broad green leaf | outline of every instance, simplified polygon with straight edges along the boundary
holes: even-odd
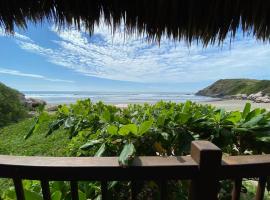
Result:
[[[62,195],[61,191],[56,191],[54,192],[53,192],[51,196],[51,200],[61,200]]]
[[[74,126],[75,118],[73,117],[69,117],[65,120],[64,125],[65,128],[69,128],[73,126]]]
[[[256,125],[263,119],[264,115],[265,114],[261,114],[259,115],[258,115],[252,118],[248,121],[243,124],[242,127],[252,127]]]
[[[141,135],[142,135],[148,131],[151,127],[153,123],[153,121],[151,120],[147,120],[149,121],[146,121],[141,124],[140,125],[138,130],[138,134]]]
[[[165,115],[159,115],[156,123],[157,123],[157,126],[161,126],[159,127],[164,126],[165,121],[166,117]]]
[[[131,143],[126,143],[118,159],[120,165],[123,166],[128,166],[130,164],[134,157],[136,152],[134,145]]]
[[[249,121],[253,118],[260,114],[261,114],[261,109],[257,108],[253,110],[254,111],[249,112],[245,119],[245,122]]]
[[[138,132],[138,127],[134,124],[127,124],[129,125],[125,125],[120,128],[118,132],[120,135],[126,135],[130,133],[132,133],[136,135]]]
[[[251,104],[250,103],[246,103],[246,104],[243,111],[242,116],[243,119],[245,119],[250,112],[251,108]]]
[[[103,142],[103,140],[101,139],[97,140],[92,140],[81,146],[80,149],[85,150],[86,150],[97,144],[99,144]]]
[[[98,151],[96,152],[95,157],[101,157],[106,150],[106,145],[104,142],[100,147]]]
[[[267,137],[256,137],[257,142],[258,141],[270,143],[270,136],[265,136]]]
[[[38,193],[28,190],[24,190],[25,200],[43,200],[42,196]]]
[[[161,134],[164,139],[167,140],[169,139],[169,134],[165,132],[162,132]]]
[[[183,107],[182,112],[184,113],[188,112],[191,106],[192,102],[188,100],[188,102],[187,100]]]
[[[63,124],[65,120],[66,119],[60,119],[55,121],[49,125],[49,129],[46,135],[46,137],[50,135],[56,130],[60,128]]]
[[[26,135],[24,137],[25,140],[29,138],[35,131],[37,128],[39,123],[39,119],[37,118],[32,125],[30,129]]]
[[[115,125],[111,125],[107,127],[107,132],[112,135],[116,135],[118,131],[118,129]]]
[[[191,115],[188,113],[179,113],[177,116],[177,122],[181,124],[183,124],[187,122],[188,122],[189,118],[190,120]]]
[[[101,118],[101,120],[104,122],[110,122],[111,118],[111,115],[109,111],[107,110],[106,110],[102,113]]]
[[[242,116],[240,112],[239,111],[235,111],[233,112],[232,112],[227,116],[225,120],[234,123],[232,124],[237,124],[242,118]]]
[[[78,191],[79,199],[80,200],[87,200],[86,194],[80,190]]]

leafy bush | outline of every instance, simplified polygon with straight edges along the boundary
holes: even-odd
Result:
[[[8,87],[1,83],[0,84],[0,127],[2,127],[12,122],[16,122],[21,119],[25,117],[27,112],[26,113],[26,109],[23,105],[21,101],[22,95],[17,91]]]
[[[62,127],[67,130],[71,139],[69,146],[70,155],[81,156],[119,156],[119,164],[125,166],[131,162],[135,155],[140,156],[151,156],[155,155],[164,156],[186,155],[189,154],[191,141],[198,139],[209,140],[221,148],[223,152],[232,155],[266,153],[270,153],[270,113],[263,109],[257,109],[251,110],[251,106],[248,102],[243,111],[235,111],[227,112],[222,109],[217,109],[211,106],[198,104],[190,102],[176,104],[174,103],[159,102],[153,105],[146,104],[142,105],[129,105],[128,108],[122,109],[109,105],[105,105],[101,102],[94,104],[89,100],[79,101],[75,104],[69,107],[64,105],[59,107],[56,120],[51,124],[47,134],[48,136],[58,129]],[[170,182],[172,191],[168,193],[173,197],[185,196],[186,191],[173,190],[179,185],[185,185],[185,182]],[[155,194],[159,191],[155,191],[156,185],[152,182],[147,182],[143,187],[142,191],[154,191],[150,196]],[[46,119],[46,115],[42,113],[33,128],[38,125],[38,122]],[[33,131],[27,135],[33,134]],[[125,187],[126,183],[121,185]]]

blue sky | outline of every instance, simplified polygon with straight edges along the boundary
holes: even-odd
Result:
[[[29,25],[28,30],[17,30],[13,36],[7,35],[0,29],[0,81],[12,87],[22,91],[58,91],[62,90],[69,91],[175,91],[180,92],[195,91],[204,87],[221,78],[243,78],[270,79],[270,51],[269,44],[262,43],[249,36],[245,37],[239,32],[232,43],[227,40],[222,47],[214,46],[203,48],[201,44],[194,44],[189,47],[183,42],[172,42],[163,37],[160,45],[148,42],[142,37],[124,35],[123,31],[119,30],[112,36],[110,29],[104,25],[95,28],[95,33],[91,38],[86,32],[79,32],[72,28],[60,31],[51,24],[45,23],[41,25]]]

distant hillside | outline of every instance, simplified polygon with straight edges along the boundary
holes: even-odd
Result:
[[[270,80],[263,80],[243,79],[222,79],[217,81],[211,85],[201,90],[196,93],[198,95],[214,97],[221,97],[240,94],[246,94],[248,95],[256,93],[261,91],[265,94],[270,96]]]
[[[0,127],[4,126],[12,122],[16,122],[20,119],[24,118],[26,115],[26,109],[23,104],[24,99],[24,95],[17,91],[11,88],[4,85],[5,84],[0,83]]]

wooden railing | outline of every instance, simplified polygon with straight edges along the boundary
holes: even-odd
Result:
[[[236,200],[240,198],[242,178],[258,177],[259,181],[255,200],[262,200],[264,195],[266,181],[266,177],[270,175],[270,155],[242,156],[234,156],[222,157],[222,153],[220,149],[210,142],[204,141],[193,141],[191,147],[191,156],[169,157],[137,157],[130,167],[121,167],[118,163],[118,158],[114,157],[35,157],[9,156],[0,155],[0,177],[13,179],[17,197],[18,200],[24,200],[24,192],[22,182],[23,179],[36,180],[40,180],[42,189],[43,198],[46,200],[51,200],[50,194],[49,181],[55,181],[59,180],[70,181],[72,200],[78,199],[78,186],[77,181],[92,180],[101,181],[101,187],[102,199],[107,199],[107,185],[108,181],[117,180],[127,180],[133,182],[140,180],[157,180],[160,184],[161,199],[167,199],[166,180],[190,180],[190,186],[189,199],[194,200],[202,199],[203,200],[214,200],[218,198],[219,184],[219,180],[230,179],[234,180],[234,187],[232,193],[232,199]],[[131,189],[132,199],[136,199],[136,186],[132,184]]]

